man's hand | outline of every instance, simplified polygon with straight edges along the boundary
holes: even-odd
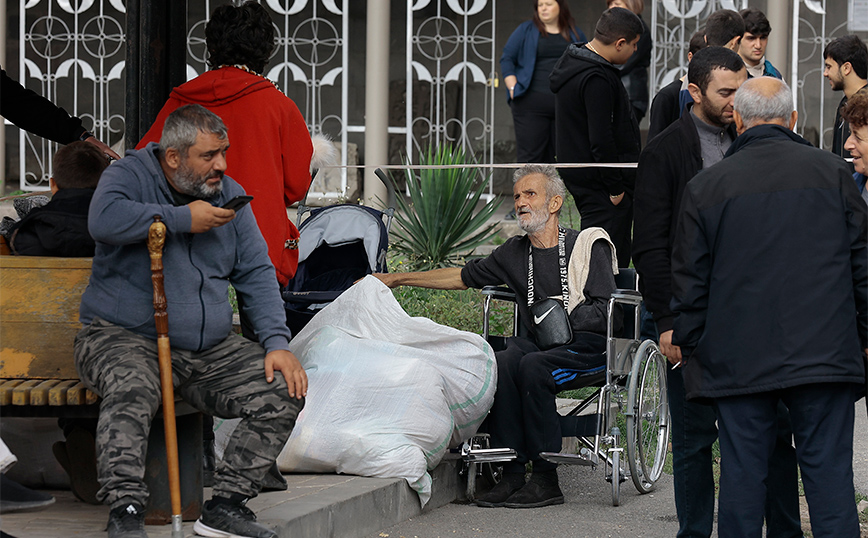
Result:
[[[304,370],[297,358],[291,352],[284,350],[276,350],[268,353],[265,357],[265,369],[266,379],[269,384],[274,381],[274,371],[277,370],[282,373],[287,383],[290,397],[301,399],[307,395],[308,383],[308,379]]]
[[[660,340],[659,340],[661,352],[665,355],[671,364],[676,364],[682,360],[682,356],[680,347],[672,344],[673,329],[660,334]]]
[[[212,206],[211,204],[203,200],[197,200],[188,204],[191,214],[192,220],[190,233],[204,233],[216,227],[222,226],[233,220],[235,216],[235,211]]]
[[[119,160],[121,157],[108,146],[93,136],[91,136],[85,140],[85,141],[95,146],[109,158],[115,160]]]
[[[620,204],[623,199],[625,195],[624,191],[622,193],[616,196],[612,195],[609,195],[610,200],[612,204],[616,206]]]

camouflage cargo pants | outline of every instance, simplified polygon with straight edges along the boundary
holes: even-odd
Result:
[[[204,413],[224,418],[243,418],[231,438],[215,476],[214,495],[241,494],[249,498],[258,494],[262,479],[279,454],[290,434],[304,401],[289,397],[286,382],[278,371],[272,383],[266,383],[264,369],[265,351],[260,345],[233,334],[212,348],[201,352],[172,349],[173,377],[176,394]],[[78,333],[75,340],[75,362],[81,380],[102,398],[96,438],[98,477],[101,486],[96,498],[113,508],[134,501],[146,506],[148,495],[144,480],[147,441],[153,418],[162,403],[156,342],[98,318]]]

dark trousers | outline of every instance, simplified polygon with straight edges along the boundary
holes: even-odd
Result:
[[[555,98],[553,94],[549,94],[537,92],[530,92],[511,100],[511,108],[514,121],[517,155],[517,162],[524,163],[555,163]]]
[[[609,193],[602,189],[592,189],[583,187],[569,181],[565,184],[573,196],[581,218],[581,229],[584,230],[591,227],[601,227],[609,234],[610,238],[616,249],[619,267],[628,267],[630,263],[633,210],[632,195],[626,192],[623,199],[617,206],[612,204]]]
[[[721,469],[718,530],[721,538],[760,538],[762,530],[763,508],[767,490],[766,478],[772,471],[770,464],[776,440],[778,402],[782,400],[789,410],[796,444],[796,451],[809,508],[812,531],[815,537],[859,538],[860,534],[858,518],[855,505],[852,463],[856,385],[843,383],[817,383],[770,392],[716,399],[720,423]]]
[[[714,508],[714,483],[712,467],[712,446],[718,437],[717,418],[713,406],[686,401],[682,372],[679,367],[668,372],[668,390],[670,410],[675,502],[679,524],[678,538],[709,538],[712,533]],[[779,401],[776,410],[775,439],[772,455],[769,460],[768,501],[764,492],[759,505],[764,508],[769,538],[794,538],[802,536],[798,497],[798,477],[795,451],[792,446],[792,432],[788,411]]]
[[[538,458],[540,452],[559,452],[562,445],[560,425],[555,402],[555,395],[560,392],[586,386],[589,378],[605,370],[605,337],[594,333],[577,333],[571,344],[542,351],[529,339],[520,337],[508,338],[506,349],[496,353],[498,372],[497,390],[487,425],[493,447],[503,447],[516,449],[519,458],[505,465],[505,472],[523,472],[526,463],[532,460],[534,472],[553,470],[557,465]]]

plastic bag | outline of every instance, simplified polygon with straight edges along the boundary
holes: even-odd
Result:
[[[491,347],[478,335],[439,325],[426,318],[411,318],[400,307],[389,289],[377,279],[369,276],[348,290],[319,313],[292,341],[290,347],[302,363],[310,380],[306,403],[287,444],[277,460],[280,470],[287,472],[333,472],[379,477],[402,477],[418,493],[423,507],[431,495],[431,478],[426,471],[435,467],[449,448],[474,435],[492,405],[496,384],[496,364]]]

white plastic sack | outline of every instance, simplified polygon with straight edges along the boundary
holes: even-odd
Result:
[[[305,367],[309,380],[309,389],[306,403],[287,444],[277,461],[283,472],[336,472],[365,476],[405,478],[419,496],[423,507],[431,495],[431,478],[427,472],[439,463],[447,449],[474,435],[492,405],[496,384],[496,364],[491,347],[478,335],[439,325],[426,318],[412,318],[403,311],[388,288],[377,279],[369,276],[351,288],[320,312],[291,342],[291,349]]]

